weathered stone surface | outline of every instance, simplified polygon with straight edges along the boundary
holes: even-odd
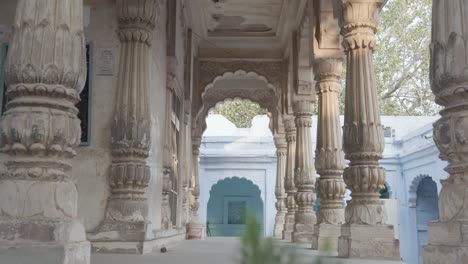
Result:
[[[468,92],[468,65],[466,60],[467,46],[465,40],[468,34],[464,29],[466,22],[468,1],[447,1],[435,0],[434,4],[432,40],[431,49],[431,87],[436,97],[436,102],[445,108],[440,112],[441,117],[434,125],[434,141],[440,152],[440,158],[449,162],[445,170],[450,174],[447,180],[442,181],[442,187],[439,198],[439,222],[429,224],[428,229],[428,245],[424,247],[423,254],[425,263],[433,264],[444,263],[468,263],[468,241],[467,237],[468,215],[468,140],[468,113],[467,108],[468,102],[467,98]]]
[[[285,199],[285,201],[287,208],[287,212],[285,216],[285,222],[283,232],[283,239],[288,241],[292,241],[292,233],[294,229],[295,217],[297,206],[295,201],[294,196],[297,191],[294,182],[294,170],[296,147],[296,134],[297,130],[292,117],[285,117],[284,122],[286,133],[287,149],[286,168],[285,181],[284,185],[287,196]]]
[[[112,162],[110,170],[109,183],[111,190],[111,196],[108,200],[105,219],[95,232],[89,236],[91,240],[98,242],[106,241],[110,243],[120,241],[143,241],[153,239],[152,226],[148,219],[148,202],[145,193],[151,178],[151,171],[146,161],[148,157],[151,144],[151,122],[149,106],[149,58],[152,35],[159,6],[156,0],[141,0],[135,1],[117,0],[117,17],[119,28],[118,32],[121,44],[117,96],[111,128]]]
[[[52,264],[89,263],[89,244],[86,240],[83,224],[77,219],[77,191],[72,177],[70,159],[76,155],[74,148],[80,143],[80,126],[75,105],[79,100],[79,95],[83,88],[86,75],[85,52],[85,41],[82,17],[83,9],[81,1],[61,0],[42,1],[20,0],[17,4],[5,73],[8,88],[7,93],[9,100],[0,124],[1,134],[1,151],[7,155],[5,162],[7,171],[0,173],[0,246],[1,263],[37,263],[41,261]]]
[[[283,231],[285,222],[285,217],[287,210],[285,202],[285,198],[286,198],[284,185],[285,179],[286,166],[287,144],[286,139],[284,133],[278,133],[275,137],[275,143],[277,150],[277,172],[275,189],[275,193],[277,200],[276,205],[277,213],[275,218],[275,222],[273,236],[278,239],[282,239],[283,235]]]
[[[292,236],[292,241],[299,243],[310,243],[312,239],[314,223],[316,223],[316,217],[313,208],[317,196],[313,192],[316,179],[315,171],[312,160],[312,150],[311,133],[313,106],[313,101],[298,101],[294,103],[295,124],[297,131],[296,151],[295,160],[294,182],[297,189],[297,193],[295,193],[295,201],[297,205],[297,210],[295,216],[294,230]]]
[[[378,164],[382,156],[384,145],[383,129],[381,121],[374,74],[373,53],[376,43],[375,34],[377,30],[379,8],[383,5],[384,0],[342,0],[343,21],[341,27],[341,32],[344,39],[343,44],[348,60],[345,106],[344,145],[345,158],[349,160],[350,164],[344,171],[343,178],[352,193],[352,199],[348,204],[345,210],[345,219],[347,227],[343,227],[342,235],[339,239],[338,250],[339,255],[343,257],[370,258],[399,259],[398,241],[394,239],[393,228],[386,225],[386,212],[384,203],[379,200],[380,190],[384,187],[385,179],[385,170]],[[377,239],[370,239],[375,231],[380,229],[391,230],[378,235],[383,237]],[[369,236],[368,240],[364,239],[365,236]]]
[[[338,240],[338,256],[348,258],[373,259],[400,260],[399,251],[399,241],[394,239],[393,235],[394,231],[392,226],[382,225],[376,225],[372,226],[366,225],[347,224],[342,226],[341,235]]]

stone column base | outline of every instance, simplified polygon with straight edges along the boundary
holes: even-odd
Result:
[[[444,223],[440,222],[428,223],[428,245],[423,247],[423,258],[425,264],[434,264],[457,263],[468,263],[468,230],[466,227],[468,223],[458,222],[453,222]]]
[[[187,239],[190,240],[200,240],[205,239],[206,233],[206,229],[205,225],[197,223],[188,223],[187,226]]]
[[[282,239],[288,241],[292,241],[292,235],[294,228],[294,215],[286,215],[284,227],[282,233]]]
[[[399,249],[399,240],[394,239],[394,231],[393,226],[389,225],[369,226],[371,225],[356,225],[343,225],[341,229],[341,235],[338,240],[338,256],[346,258],[368,259],[391,260],[401,260]]]
[[[20,219],[0,219],[0,262],[12,264],[34,264],[38,263],[57,264],[90,264],[90,243],[86,240],[84,227],[79,221],[62,219],[58,220],[54,220],[30,219],[26,220]]]
[[[283,221],[276,219],[275,222],[273,233],[273,237],[280,240],[283,239],[283,230],[285,225],[284,222],[284,218],[283,216]]]
[[[294,226],[294,230],[292,234],[292,242],[297,243],[311,243],[312,241],[312,237],[314,233],[314,224],[295,224]]]
[[[90,264],[90,244],[87,240],[83,242],[51,243],[41,243],[15,242],[11,244],[0,242],[0,263],[17,264],[34,264],[38,263],[55,264]]]
[[[341,234],[341,225],[321,224],[316,224],[314,228],[314,233],[312,237],[312,249],[321,251],[327,255],[332,256],[338,256],[337,248],[338,250],[338,238]]]
[[[170,249],[185,239],[186,234],[185,229],[179,228],[179,229],[147,231],[152,235],[145,238],[130,239],[130,233],[125,234],[128,236],[122,236],[122,232],[113,231],[88,234],[88,238],[91,240],[92,252],[97,253],[111,253],[116,254],[120,253],[125,254],[144,254],[149,253],[155,250],[159,250],[164,247]]]

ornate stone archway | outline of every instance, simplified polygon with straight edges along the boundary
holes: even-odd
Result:
[[[192,125],[193,131],[193,136],[196,138],[201,136],[206,127],[205,119],[210,109],[214,107],[217,103],[229,99],[246,99],[259,104],[263,108],[267,109],[271,113],[273,117],[276,116],[278,105],[280,99],[282,79],[282,61],[235,61],[199,61],[198,84],[198,93],[195,97],[192,109],[192,113],[194,117]]]

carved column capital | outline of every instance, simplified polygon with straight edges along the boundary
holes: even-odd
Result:
[[[119,37],[122,42],[132,41],[145,43],[149,46],[151,45],[152,33],[155,26],[155,21],[158,11],[157,4],[157,0],[117,0],[117,15],[119,27]]]
[[[342,34],[344,38],[344,42],[343,43],[345,50],[353,49],[366,48],[373,50],[376,42],[375,32],[376,34],[379,17],[379,11],[385,0],[342,0],[343,17]]]

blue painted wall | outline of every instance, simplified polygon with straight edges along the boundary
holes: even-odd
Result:
[[[260,224],[262,229],[261,233],[263,233],[264,219],[264,211],[259,188],[254,184],[252,182],[245,179],[235,177],[223,180],[214,185],[211,190],[207,210],[207,220],[209,223],[209,228],[212,236],[240,236],[245,228],[245,225],[241,224],[235,224],[229,223],[229,204],[233,205],[241,203],[245,203],[247,212],[255,216]]]

